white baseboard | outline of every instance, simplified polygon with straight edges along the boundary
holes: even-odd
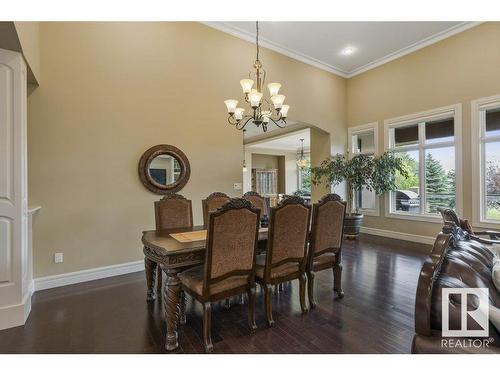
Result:
[[[69,273],[43,277],[34,279],[34,291],[38,291],[63,286],[84,282],[141,271],[144,271],[144,260],[127,263],[78,271]],[[428,244],[433,244],[435,239],[431,237],[398,232],[373,228],[361,227],[361,233],[363,233],[414,242]]]
[[[36,291],[84,282],[120,275],[142,271],[144,270],[144,260],[132,262],[90,269],[68,273],[38,278],[34,279],[34,290]]]
[[[31,287],[33,283],[31,283],[23,298],[20,304],[2,307],[0,309],[0,330],[6,329],[18,326],[24,325],[31,311],[31,298],[33,291]]]
[[[434,237],[418,235],[381,229],[365,227],[362,226],[360,229],[361,233],[385,237],[402,240],[426,244],[434,244],[435,240]]]

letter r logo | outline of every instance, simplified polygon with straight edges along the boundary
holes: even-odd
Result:
[[[442,337],[489,337],[489,292],[488,288],[442,288]],[[456,297],[451,300],[452,296],[460,296],[460,328],[450,327],[450,305],[455,305]],[[468,329],[468,323],[472,323],[481,328],[479,329]]]

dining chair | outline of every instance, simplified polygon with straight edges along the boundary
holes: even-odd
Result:
[[[291,196],[281,201],[276,207],[271,209],[271,216],[268,234],[268,244],[266,254],[257,256],[256,265],[256,280],[263,288],[265,296],[265,308],[268,327],[275,325],[272,315],[272,292],[273,286],[289,281],[299,279],[299,292],[301,308],[303,313],[308,312],[305,300],[306,276],[305,276],[307,256],[307,244],[310,220],[310,207],[306,205],[303,199],[297,196]]]
[[[166,229],[171,229],[193,227],[192,201],[179,194],[171,193],[166,195],[159,200],[154,202],[155,218],[156,230]],[[146,264],[146,276],[152,280],[157,279],[157,291],[158,295],[161,295],[162,282],[162,271],[159,264],[151,264],[153,261],[145,259],[145,262],[150,264]],[[185,305],[185,300],[184,296],[181,296],[181,310]],[[181,314],[181,322],[185,319],[184,314]],[[154,296],[148,296],[148,299],[154,299]]]
[[[255,207],[260,209],[261,218],[262,217],[268,214],[267,205],[266,200],[258,193],[254,191],[248,191],[241,197],[244,199],[248,201]]]
[[[207,233],[207,250],[204,264],[187,270],[179,274],[182,289],[203,305],[203,338],[206,352],[213,351],[211,335],[211,304],[246,292],[249,300],[248,309],[248,322],[251,333],[256,329],[255,316],[255,260],[258,235],[258,227],[259,209],[252,206],[250,202],[240,198],[233,198],[216,211],[209,214],[209,221]]]
[[[313,308],[317,305],[314,299],[314,284],[315,272],[327,269],[332,269],[334,278],[334,290],[340,298],[344,295],[341,285],[341,276],[342,272],[341,257],[341,253],[346,205],[337,194],[327,194],[321,198],[319,202],[313,205],[312,216],[312,227],[310,237],[308,260],[307,265],[308,287],[308,295],[310,307]]]
[[[208,219],[209,213],[215,211],[230,200],[230,198],[227,194],[220,192],[214,192],[209,195],[206,199],[202,200],[203,222],[203,224],[206,228],[208,224]]]

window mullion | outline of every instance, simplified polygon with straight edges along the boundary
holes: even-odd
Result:
[[[479,214],[480,220],[485,220],[487,216],[487,197],[486,174],[486,167],[485,142],[480,142],[480,212]]]
[[[419,180],[420,196],[420,214],[425,214],[425,204],[426,200],[425,183],[425,167],[426,169],[425,162],[425,122],[418,123],[419,143],[419,170],[420,176]]]

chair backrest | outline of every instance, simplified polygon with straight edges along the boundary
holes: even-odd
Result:
[[[337,194],[327,194],[321,198],[319,202],[313,205],[312,218],[312,223],[310,249],[311,256],[321,255],[326,252],[339,252],[342,245],[345,211],[346,205]]]
[[[179,194],[168,194],[158,201],[154,202],[155,210],[156,229],[171,229],[189,227],[193,226],[192,201]]]
[[[249,281],[253,282],[255,257],[258,239],[258,231],[259,209],[252,206],[250,202],[240,198],[233,198],[216,211],[209,214],[209,223],[207,233],[207,247],[205,267],[204,293],[209,293],[210,286],[232,276],[249,276]]]
[[[244,199],[248,201],[256,208],[260,209],[260,215],[262,216],[267,215],[268,210],[267,209],[267,204],[265,199],[261,195],[256,192],[252,191],[250,191],[245,193],[242,197]]]
[[[269,279],[271,273],[271,269],[287,263],[298,263],[301,270],[305,270],[306,252],[309,233],[310,215],[310,206],[306,205],[303,198],[296,196],[289,196],[281,201],[277,206],[271,209],[271,213],[268,240],[268,245],[264,278]]]
[[[230,197],[226,194],[221,192],[214,192],[209,195],[206,199],[202,200],[203,222],[204,226],[208,226],[208,219],[209,213],[215,211],[229,201]]]

